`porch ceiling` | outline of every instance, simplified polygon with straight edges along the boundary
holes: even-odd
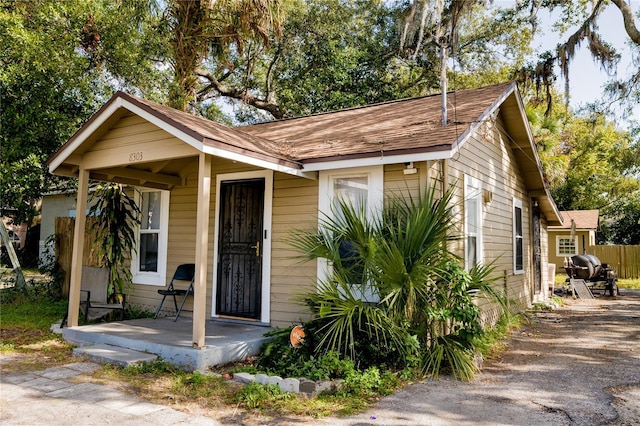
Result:
[[[90,179],[107,182],[112,182],[135,186],[139,186],[167,190],[184,185],[186,177],[184,173],[189,163],[195,162],[198,156],[194,156],[123,165],[117,165],[109,167],[91,169],[89,173]],[[62,163],[56,170],[56,174],[73,177],[78,177],[79,169],[79,164]]]

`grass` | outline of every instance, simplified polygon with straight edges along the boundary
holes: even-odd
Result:
[[[640,278],[635,278],[637,279],[619,279],[618,281],[618,285],[620,288],[627,289],[640,289]]]
[[[281,417],[318,418],[334,415],[348,415],[365,409],[379,398],[360,396],[343,396],[329,393],[310,398],[303,395],[282,392],[278,387],[257,384],[241,385],[217,375],[204,374],[197,372],[187,372],[174,367],[163,361],[156,361],[126,368],[106,365],[86,380],[112,386],[116,384],[122,389],[132,393],[139,397],[154,403],[169,405],[176,409],[183,410],[195,409],[208,411],[215,410],[222,413],[232,411],[234,415],[249,416],[256,415],[273,419]]]
[[[628,278],[624,279],[618,279],[618,286],[623,289],[640,289],[640,278]],[[557,274],[554,281],[556,286],[561,286],[565,285],[565,281],[567,278],[567,274]]]
[[[488,361],[499,358],[500,354],[507,348],[505,341],[512,333],[525,325],[527,320],[524,315],[505,315],[500,319],[496,325],[486,330],[482,338],[474,342],[485,360]]]
[[[11,357],[12,361],[2,365],[2,372],[37,370],[68,363],[71,356],[72,346],[63,341],[61,337],[51,332],[49,328],[52,324],[61,319],[66,311],[67,303],[62,301],[56,301],[44,295],[35,293],[32,288],[28,293],[17,292],[11,289],[4,289],[0,294],[0,354]]]

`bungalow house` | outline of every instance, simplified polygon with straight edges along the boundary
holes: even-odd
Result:
[[[555,225],[549,226],[549,263],[556,265],[558,271],[562,271],[565,259],[575,255],[586,253],[589,246],[596,245],[596,232],[599,227],[599,210],[572,210],[570,211],[560,211],[563,221],[563,225]]]
[[[563,223],[547,187],[516,83],[505,83],[477,89],[459,91],[449,98],[449,124],[441,126],[440,96],[421,97],[243,127],[231,128],[123,93],[117,93],[48,161],[50,173],[79,177],[71,284],[68,326],[77,326],[80,282],[82,271],[83,234],[89,179],[112,181],[138,187],[137,197],[144,216],[138,235],[139,246],[132,262],[133,286],[130,302],[155,308],[161,300],[157,290],[166,286],[179,263],[196,263],[193,304],[193,348],[203,348],[205,319],[231,320],[283,327],[305,318],[309,313],[293,299],[303,291],[313,291],[318,275],[326,271],[320,261],[299,265],[291,248],[283,242],[293,228],[316,228],[320,213],[329,213],[330,200],[338,194],[364,197],[372,211],[382,204],[385,193],[415,191],[434,183],[457,186],[457,213],[464,224],[464,237],[458,249],[467,267],[497,259],[495,265],[510,298],[525,306],[548,297],[546,286],[542,286],[542,271],[547,271],[548,226]]]

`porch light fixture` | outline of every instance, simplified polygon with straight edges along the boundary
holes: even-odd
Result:
[[[483,202],[486,204],[490,204],[492,201],[493,195],[492,191],[488,190],[483,190]]]
[[[413,162],[407,162],[409,163],[404,163],[406,168],[403,170],[403,174],[408,175],[417,173],[418,170],[414,166]]]

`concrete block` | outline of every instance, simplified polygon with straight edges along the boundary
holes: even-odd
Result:
[[[279,385],[281,390],[284,392],[288,392],[299,393],[299,390],[300,382],[298,379],[294,378],[286,378],[281,381]]]
[[[138,363],[145,362],[151,362],[157,359],[157,355],[151,354],[116,346],[105,344],[97,344],[95,345],[79,347],[73,349],[73,354],[77,356],[83,356],[88,358],[95,362],[113,364],[125,367]]]
[[[269,376],[264,374],[257,374],[255,377],[255,382],[260,384],[265,385],[269,382],[268,381]]]
[[[317,383],[316,392],[319,393],[326,391],[330,391],[334,389],[335,385],[333,381],[321,381]]]
[[[302,393],[309,395],[314,395],[317,391],[317,382],[306,379],[300,379],[299,382],[299,392]]]
[[[236,380],[246,384],[253,382],[255,379],[254,375],[248,373],[242,372],[240,373],[234,373],[233,377]]]
[[[269,376],[269,377],[267,380],[267,384],[272,384],[278,386],[279,386],[283,379],[281,377],[277,376]]]

